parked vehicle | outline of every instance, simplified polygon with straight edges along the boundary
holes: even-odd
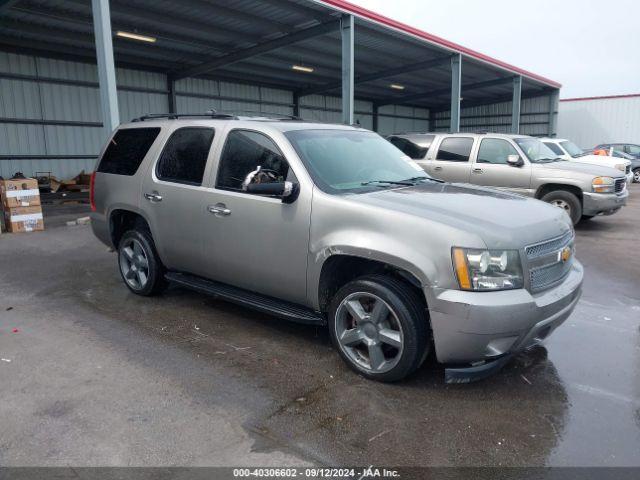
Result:
[[[436,359],[451,366],[446,370],[447,382],[461,382],[480,378],[501,367],[513,354],[544,339],[570,315],[580,295],[584,268],[574,258],[574,233],[568,217],[562,211],[532,199],[480,187],[455,185],[431,178],[420,167],[377,134],[357,127],[215,115],[205,116],[146,117],[118,128],[101,154],[91,185],[92,228],[99,240],[117,249],[120,272],[127,287],[137,295],[154,295],[169,281],[291,320],[316,325],[328,325],[333,344],[350,367],[367,378],[384,381],[400,380],[418,368],[434,346]]]
[[[633,183],[640,183],[640,157],[635,157],[632,155],[619,150],[614,149],[614,147],[602,148],[596,147],[593,152],[596,155],[606,155],[618,158],[622,158],[631,161],[631,168],[633,175]]]
[[[595,147],[594,150],[599,149],[603,149],[607,150],[612,149],[617,150],[630,155],[637,159],[640,159],[640,144],[624,143],[607,143],[605,144],[601,144]]]
[[[585,151],[581,149],[571,141],[565,139],[551,138],[539,138],[555,155],[564,160],[603,166],[613,168],[624,172],[628,184],[633,183],[633,175],[631,162],[624,159],[622,160],[611,155],[606,156],[595,154],[591,151]]]
[[[542,200],[563,209],[575,225],[582,219],[589,219],[597,215],[611,215],[627,203],[628,192],[623,172],[610,168],[562,160],[537,138],[519,135],[466,133],[454,134],[410,134],[390,135],[389,140],[410,156],[413,152],[404,145],[408,142],[416,146],[429,144],[428,148],[424,147],[414,159],[426,172],[435,177],[451,182],[459,182],[491,187],[512,192]]]

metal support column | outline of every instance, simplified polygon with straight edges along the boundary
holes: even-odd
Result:
[[[511,131],[514,134],[518,134],[520,126],[521,104],[522,76],[517,76],[513,78],[512,114]]]
[[[175,79],[169,75],[167,77],[168,101],[168,113],[177,113],[177,105],[175,85],[176,83]]]
[[[109,134],[120,124],[113,50],[109,0],[92,0],[92,9],[98,71],[99,77],[99,87],[104,128]]]
[[[373,105],[372,118],[372,129],[375,133],[376,132],[378,131],[379,123],[379,107],[378,105],[374,103]]]
[[[300,117],[300,96],[298,92],[294,92],[293,95],[293,115],[296,117]]]
[[[461,93],[461,78],[462,58],[460,54],[452,56],[451,61],[451,100],[450,123],[450,130],[452,133],[456,133],[460,131],[460,115]]]
[[[548,129],[548,137],[555,137],[557,133],[557,114],[559,102],[559,90],[554,90],[549,96],[549,106]]]
[[[342,119],[343,123],[351,125],[354,121],[354,28],[355,30],[354,17],[351,15],[343,15],[341,19],[341,26],[340,24],[342,43]]]

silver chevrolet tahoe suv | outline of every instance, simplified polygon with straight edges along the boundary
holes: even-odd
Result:
[[[626,205],[628,194],[624,172],[608,167],[566,161],[559,157],[538,138],[520,135],[464,133],[456,134],[428,133],[392,134],[388,139],[422,167],[429,175],[451,182],[468,183],[505,190],[543,200],[565,210],[574,223],[592,218],[597,215],[611,215]]]
[[[103,150],[91,182],[92,228],[101,241],[117,250],[120,273],[126,286],[137,295],[153,295],[171,282],[287,319],[314,325],[327,325],[336,349],[351,368],[370,379],[389,381],[402,379],[417,369],[431,351],[447,367],[445,377],[448,382],[464,382],[481,378],[501,367],[512,355],[543,340],[571,314],[581,294],[583,267],[574,257],[574,230],[566,213],[537,200],[480,187],[456,185],[434,179],[381,136],[358,127],[210,114],[206,116],[148,116],[118,127]]]

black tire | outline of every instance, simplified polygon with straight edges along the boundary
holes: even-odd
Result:
[[[640,183],[640,168],[637,168],[633,170],[634,175],[633,178],[633,183]]]
[[[565,210],[570,217],[574,226],[578,223],[582,217],[582,206],[578,197],[574,194],[565,190],[555,190],[544,195],[540,200],[559,206],[558,204],[563,205]]]
[[[349,367],[358,373],[369,379],[386,382],[399,381],[411,374],[421,365],[428,353],[431,335],[425,303],[413,289],[404,282],[393,277],[382,275],[368,275],[350,282],[344,286],[334,295],[329,308],[329,329],[333,344]],[[389,347],[381,340],[382,347],[385,351],[383,364],[393,365],[389,370],[379,372],[365,366],[353,359],[347,351],[359,352],[358,348],[369,351],[365,344],[354,347],[343,347],[338,337],[338,329],[343,320],[345,307],[342,303],[354,295],[369,294],[382,300],[386,307],[390,307],[390,314],[384,322],[391,321],[398,324],[401,334],[402,348]],[[386,361],[386,354],[396,352],[393,361]],[[354,321],[356,317],[351,317],[350,321]]]
[[[125,284],[133,293],[143,296],[153,296],[163,291],[167,284],[164,278],[165,270],[159,258],[150,232],[144,228],[138,228],[124,233],[118,245],[118,263],[121,276]],[[133,280],[130,275],[132,271],[140,272],[141,268],[142,262],[134,262],[129,258],[130,250],[132,250],[132,245],[137,245],[144,256],[147,265],[146,274],[146,281],[142,282],[141,278],[137,273],[133,272]],[[141,257],[139,253],[134,252],[136,258]],[[127,263],[130,267],[127,271]]]

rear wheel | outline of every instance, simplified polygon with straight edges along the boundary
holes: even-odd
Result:
[[[138,295],[149,296],[159,293],[165,287],[164,270],[156,251],[150,233],[145,230],[128,230],[121,238],[118,249],[118,259],[121,276],[129,289]]]
[[[541,200],[563,209],[568,214],[571,219],[573,224],[576,225],[582,217],[582,207],[580,201],[577,196],[570,192],[563,190],[555,190],[544,195]]]
[[[329,324],[332,341],[349,367],[368,378],[381,381],[394,381],[401,380],[415,371],[420,365],[426,356],[429,344],[429,328],[424,304],[413,290],[403,282],[392,277],[380,275],[371,275],[354,280],[340,289],[332,300],[329,313]]]

